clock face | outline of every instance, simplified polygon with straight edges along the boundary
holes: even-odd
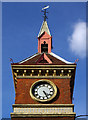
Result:
[[[45,83],[41,83],[41,84],[35,87],[34,92],[34,96],[37,98],[42,99],[46,99],[44,100],[48,99],[53,96],[54,92],[54,91],[53,87],[49,84]]]
[[[40,80],[36,82],[32,85],[32,86],[30,90],[30,94],[32,98],[38,101],[42,102],[46,102],[51,100],[55,97],[57,92],[57,88],[56,88],[55,84],[48,80]]]

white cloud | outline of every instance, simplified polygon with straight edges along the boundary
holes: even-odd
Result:
[[[68,41],[69,41],[69,45],[72,52],[75,52],[73,53],[79,57],[84,58],[86,55],[86,22],[78,22],[74,25],[73,30],[73,32],[71,36],[69,36]]]

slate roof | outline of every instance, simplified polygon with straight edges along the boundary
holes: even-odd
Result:
[[[22,65],[33,65],[40,64],[38,65],[42,64],[46,64],[59,65],[66,65],[71,64],[69,65],[74,64],[76,63],[69,62],[57,55],[51,52],[52,53],[46,53],[46,55],[50,60],[51,62],[52,60],[52,63],[48,63],[46,59],[45,58],[38,63],[37,61],[39,60],[42,55],[43,54],[45,53],[37,53],[32,56],[25,59],[17,63],[13,63],[13,64]]]

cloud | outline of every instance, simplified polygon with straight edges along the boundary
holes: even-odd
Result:
[[[69,45],[70,48],[73,53],[77,56],[81,58],[84,58],[86,55],[86,22],[80,22],[82,21],[78,22],[75,24],[74,23],[72,35],[68,37]]]

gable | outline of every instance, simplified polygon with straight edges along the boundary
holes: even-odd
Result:
[[[52,62],[49,58],[44,52],[37,61],[36,63],[38,64],[39,63],[46,63],[51,64]]]
[[[16,63],[11,63],[14,65],[34,65],[43,64],[41,65],[45,64],[58,65],[68,65],[77,64],[74,62],[75,63],[69,62],[59,56],[55,55],[57,54],[52,53],[48,53],[44,54],[46,53],[43,53],[39,54],[41,53],[37,53],[32,56],[25,59],[20,62]]]

